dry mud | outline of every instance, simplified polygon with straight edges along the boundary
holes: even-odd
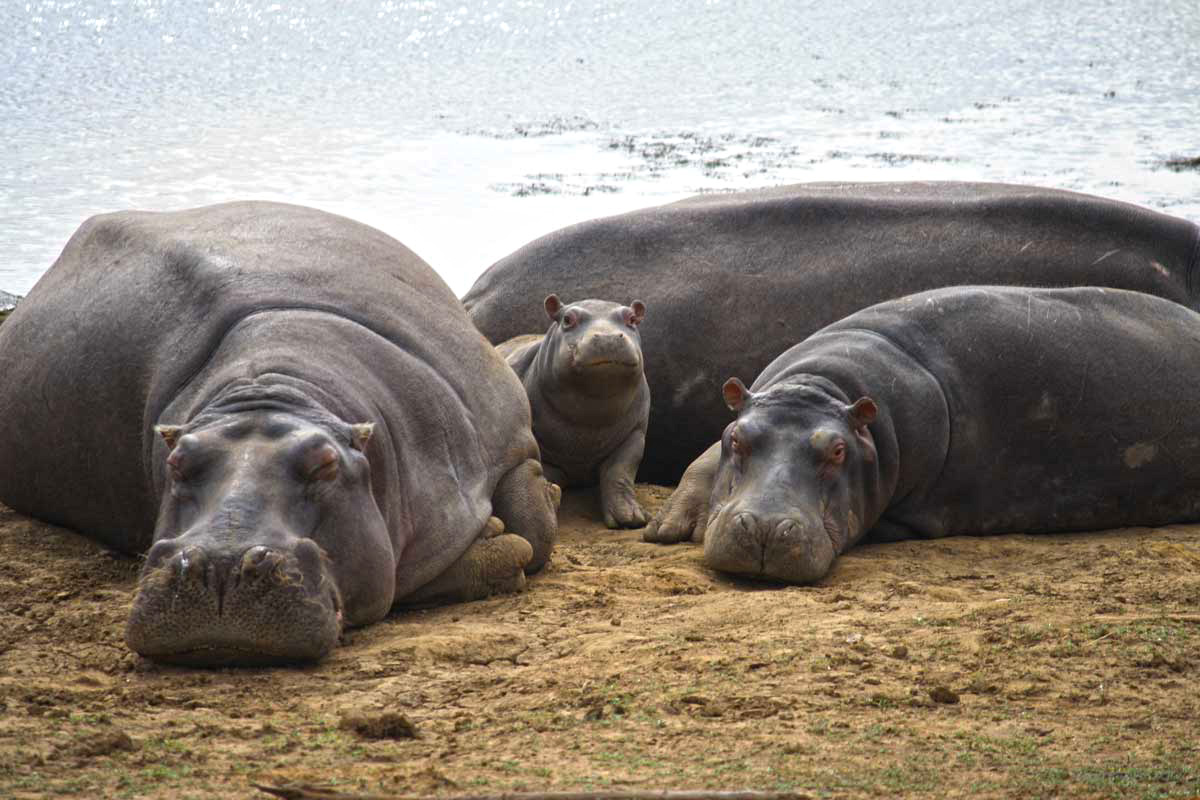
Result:
[[[294,669],[192,670],[157,666],[125,651],[121,633],[138,565],[73,534],[0,508],[0,797],[264,798],[250,783],[317,783],[347,792],[454,793],[534,789],[733,788],[790,789],[812,797],[1186,797],[1200,794],[1200,526],[1053,536],[964,537],[861,547],[840,559],[830,577],[813,587],[771,587],[733,581],[703,568],[698,547],[645,545],[636,532],[608,532],[587,493],[566,497],[560,545],[549,568],[520,595],[427,611],[396,613],[380,624],[347,633],[342,647],[320,665]],[[641,485],[640,498],[652,511],[669,489]]]

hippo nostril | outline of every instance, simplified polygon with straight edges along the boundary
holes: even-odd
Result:
[[[741,512],[736,514],[733,521],[736,534],[747,546],[761,547],[761,539],[758,522],[754,515],[748,512]]]
[[[176,555],[180,549],[175,540],[160,540],[153,545],[147,553],[146,557],[147,567],[152,569],[162,566]]]
[[[786,540],[797,536],[800,532],[800,527],[794,520],[786,519],[776,525],[774,531],[774,536],[780,540]]]
[[[174,563],[176,567],[180,581],[193,583],[203,587],[208,587],[209,567],[208,558],[200,548],[194,547],[187,547],[180,552],[178,557]]]
[[[253,581],[266,577],[273,573],[283,560],[283,556],[279,552],[264,546],[255,546],[246,551],[243,555],[240,567],[240,579]]]

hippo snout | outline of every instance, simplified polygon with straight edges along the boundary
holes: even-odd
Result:
[[[629,336],[620,331],[591,333],[583,339],[576,355],[576,363],[583,367],[597,367],[602,366],[632,368],[639,368],[641,364],[640,349]]]
[[[836,554],[832,541],[819,521],[802,514],[761,514],[747,510],[725,509],[710,522],[705,535],[705,562],[714,569],[753,578],[794,583],[812,583],[827,574]]]
[[[158,542],[149,551],[127,626],[126,641],[133,650],[155,660],[199,666],[267,664],[317,660],[327,654],[336,643],[342,627],[341,600],[333,581],[327,575],[320,549],[311,539],[300,539],[283,546],[258,544],[247,547],[222,547],[168,540]]]

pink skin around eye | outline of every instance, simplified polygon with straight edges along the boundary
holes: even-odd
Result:
[[[166,462],[168,467],[169,472],[173,480],[178,481],[182,479],[182,471],[181,467],[182,461],[182,456],[179,450],[175,449],[168,457]]]

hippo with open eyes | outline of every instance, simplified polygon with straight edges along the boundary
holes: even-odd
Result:
[[[638,297],[653,311],[641,327],[646,374],[653,399],[639,479],[674,484],[688,464],[720,436],[725,412],[719,387],[729,375],[756,376],[781,352],[825,326],[872,304],[933,288],[973,284],[1049,287],[1091,285],[1142,291],[1200,309],[1200,229],[1190,221],[1105,198],[1041,187],[985,183],[924,182],[920,183],[811,183],[732,193],[709,193],[674,203],[581,223],[541,236],[492,265],[462,299],[473,321],[493,344],[546,329],[541,299],[552,292],[571,297]]]
[[[226,204],[172,213],[123,212],[90,218],[74,235],[58,260],[0,329],[0,500],[17,510],[79,531],[119,550],[147,555],[125,635],[133,650],[158,660],[195,665],[279,663],[318,659],[335,646],[343,625],[361,626],[381,619],[395,604],[470,599],[523,586],[525,574],[545,564],[554,543],[559,490],[543,478],[524,391],[507,365],[473,327],[455,296],[425,263],[390,236],[350,220],[304,207],[259,202]]]
[[[645,526],[647,519],[634,494],[634,481],[643,453],[650,402],[638,328],[646,314],[645,305],[637,300],[628,305],[593,299],[565,305],[552,293],[543,303],[551,324],[546,334],[518,337],[496,346],[523,383],[531,406],[534,432],[548,479],[562,486],[599,485],[601,511],[608,528]]]
[[[723,386],[724,400],[738,415],[715,444],[689,468],[670,504],[688,504],[707,523],[696,527],[707,564],[718,570],[759,579],[808,584],[826,575],[836,557],[860,541],[973,534],[1063,532],[1190,522],[1200,519],[1200,416],[1191,413],[1190,400],[1200,394],[1200,314],[1170,301],[1134,292],[1102,288],[1046,289],[955,287],[922,293],[873,306],[825,328],[778,356],[748,389],[734,377]]]

